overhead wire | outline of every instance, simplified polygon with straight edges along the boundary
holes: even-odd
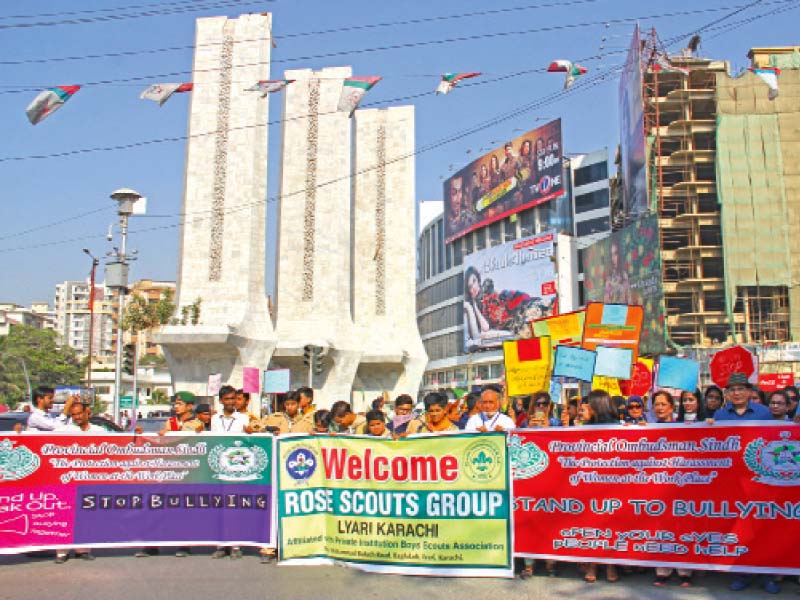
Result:
[[[5,24],[0,21],[0,31],[14,29],[26,29],[42,27],[49,27],[67,25],[80,25],[98,23],[118,22],[141,18],[166,15],[181,14],[225,7],[247,5],[256,5],[265,2],[273,2],[277,0],[199,0],[182,6],[165,7],[152,4],[155,8],[137,13],[117,14],[89,17],[64,19],[56,21],[38,21],[30,23],[17,23]],[[5,19],[17,19],[30,17],[5,17]],[[184,4],[182,3],[166,3],[170,4]]]
[[[456,37],[407,42],[366,48],[343,50],[331,52],[233,65],[233,68],[243,68],[263,65],[334,58],[354,54],[364,54],[450,44],[502,37],[522,36],[541,33],[561,31],[579,28],[603,26],[636,22],[640,20],[655,20],[680,16],[691,16],[724,10],[732,7],[707,7],[698,9],[600,20],[577,23],[567,23],[527,29],[464,35]],[[176,71],[166,73],[142,75],[133,77],[83,82],[74,82],[85,87],[137,82],[192,75],[193,71]],[[25,84],[16,89],[0,91],[0,94],[19,93],[37,91],[52,84]],[[194,73],[207,73],[218,72],[220,68],[196,69]],[[736,5],[737,13],[751,6],[752,4]],[[776,0],[782,2],[787,2],[792,0]]]
[[[453,137],[424,147],[410,155],[411,156],[428,151],[445,144],[456,140],[508,119],[518,115],[519,111],[526,112],[535,106],[529,105],[524,106],[512,112],[509,116],[499,117],[494,120],[490,121],[488,125],[484,124],[468,130],[464,133],[457,134]],[[761,3],[761,0],[759,0],[737,10],[733,13],[710,23],[695,31],[704,31],[721,22],[746,9]],[[69,221],[84,217],[104,209],[99,209],[88,213],[84,213],[43,226],[34,228],[34,230],[50,227]],[[768,14],[761,14],[736,23],[747,23],[752,22],[760,18],[764,18]],[[26,231],[0,237],[0,239],[6,239],[23,235],[30,232]],[[667,41],[671,44],[681,39],[685,39],[686,35],[680,35]],[[188,215],[181,213],[174,215],[157,215],[162,218],[167,218],[171,216],[175,216],[183,218]],[[13,251],[20,249],[28,249],[32,247],[28,246],[23,248],[16,248],[0,249],[0,252]],[[609,72],[599,74],[595,79],[601,81],[607,77]],[[173,228],[182,225],[180,223],[170,225],[160,226],[154,229],[159,229],[167,227]],[[257,203],[275,201],[280,199],[276,197],[257,201]],[[90,239],[85,237],[51,243],[65,243],[82,239]],[[573,86],[573,88],[581,89],[590,83],[588,79],[583,85]],[[769,14],[774,14],[785,10],[789,10],[790,8],[772,10]],[[153,230],[154,228],[138,230],[142,232]],[[404,156],[399,159],[404,161],[409,156]],[[564,91],[556,93],[556,97],[560,96]],[[540,102],[548,102],[547,97]],[[320,185],[330,185],[328,181]],[[242,210],[242,207],[237,207],[237,210]],[[306,190],[301,190],[296,193],[304,192]],[[349,174],[347,178],[353,177]],[[614,72],[613,68],[610,72]],[[592,86],[596,84],[592,82]],[[93,238],[98,236],[90,236]]]

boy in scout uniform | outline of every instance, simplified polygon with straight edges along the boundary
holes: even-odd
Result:
[[[309,415],[303,415],[299,410],[298,393],[291,392],[286,395],[284,402],[284,411],[269,415],[260,420],[260,431],[273,431],[273,428],[277,428],[276,434],[295,433],[311,433],[314,429],[313,417],[309,417]]]

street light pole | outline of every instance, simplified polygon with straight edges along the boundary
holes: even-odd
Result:
[[[93,347],[94,329],[94,304],[96,273],[97,266],[99,265],[99,260],[93,256],[88,248],[83,248],[83,252],[87,254],[92,260],[92,265],[90,279],[90,286],[89,309],[90,317],[89,332],[87,378],[87,387],[91,393],[92,385],[91,381],[92,373]]]
[[[122,321],[125,297],[128,285],[128,263],[131,258],[126,253],[128,225],[128,218],[133,212],[133,204],[143,197],[132,189],[121,189],[111,193],[111,198],[118,203],[118,214],[120,218],[121,244],[116,253],[115,260],[106,265],[106,285],[118,291],[118,312],[116,328],[117,332],[116,347],[115,382],[115,393],[113,397],[112,418],[115,422],[119,422],[122,390],[122,356],[123,334]]]

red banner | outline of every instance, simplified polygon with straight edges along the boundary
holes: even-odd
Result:
[[[523,556],[575,561],[790,574],[800,574],[800,556],[796,551],[800,532],[800,427],[786,424],[722,426],[696,425],[669,425],[550,428],[513,432],[509,439],[514,483],[515,553]]]
[[[765,373],[758,376],[758,388],[765,392],[772,392],[784,389],[789,386],[794,385],[794,378],[793,373]]]

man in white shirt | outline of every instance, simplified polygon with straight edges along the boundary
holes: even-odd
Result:
[[[71,396],[67,399],[62,413],[57,415],[50,412],[54,403],[54,396],[55,392],[54,388],[46,386],[40,386],[33,391],[32,408],[27,423],[27,429],[30,431],[54,431],[62,429],[68,423],[70,408],[75,401],[75,397]]]
[[[236,411],[235,404],[237,395],[236,389],[228,385],[220,387],[219,396],[219,400],[223,407],[223,412],[211,416],[211,433],[243,433],[245,426],[249,425],[250,419],[246,413]]]
[[[68,405],[71,422],[59,430],[59,432],[80,433],[107,433],[102,427],[90,423],[91,412],[89,406],[80,402],[74,402]],[[81,559],[90,561],[96,559],[89,548],[75,548],[75,557]],[[55,563],[62,564],[68,560],[69,556],[69,550],[62,549],[57,551]]]
[[[468,419],[464,430],[469,431],[485,432],[489,431],[509,431],[515,429],[515,422],[508,416],[499,412],[500,401],[503,395],[503,390],[496,385],[491,384],[483,387],[481,394],[480,405],[481,411]]]

